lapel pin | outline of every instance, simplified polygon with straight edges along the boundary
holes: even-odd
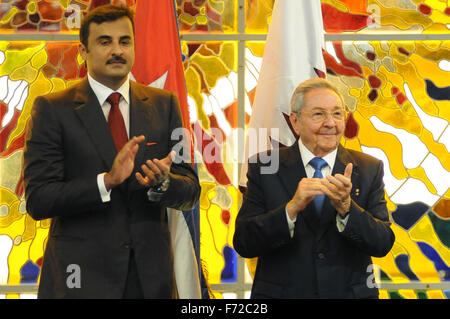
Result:
[[[360,192],[360,190],[361,189],[357,188],[355,190],[355,195],[358,196],[359,196]]]
[[[156,145],[158,143],[154,142],[150,142],[145,144],[148,146]]]

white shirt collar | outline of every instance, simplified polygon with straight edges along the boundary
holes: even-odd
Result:
[[[115,91],[97,81],[88,73],[88,78],[89,84],[97,97],[100,104],[102,106],[111,93],[117,92],[120,93],[127,103],[129,104],[129,89],[130,85],[129,80],[129,76],[122,86]]]
[[[304,167],[306,167],[313,158],[316,157],[313,153],[306,148],[306,147],[302,142],[300,137],[298,140],[299,148],[302,160]],[[336,149],[329,153],[323,157],[322,158],[326,161],[328,165],[331,169],[332,170],[334,166],[337,154],[337,147]]]

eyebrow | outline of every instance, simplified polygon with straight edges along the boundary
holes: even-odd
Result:
[[[129,35],[124,35],[126,36],[121,36],[119,40],[123,40],[130,39],[131,41],[132,37]]]
[[[111,36],[105,35],[101,35],[95,40],[99,41],[104,40],[111,40],[112,38]],[[118,41],[128,39],[132,39],[132,37],[128,35],[124,35],[126,36],[122,36],[118,39],[120,40]]]
[[[101,36],[97,37],[96,41],[97,39],[97,41],[107,39],[111,39],[111,36],[103,35],[99,35]]]
[[[332,110],[332,111],[339,110],[344,110],[344,107],[342,106],[337,106],[336,104]],[[318,106],[317,107],[313,107],[312,110],[315,110],[326,111],[326,109],[322,107]]]

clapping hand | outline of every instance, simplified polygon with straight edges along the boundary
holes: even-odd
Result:
[[[351,202],[350,194],[352,187],[351,176],[353,168],[353,163],[348,163],[345,169],[344,175],[340,174],[333,175],[329,175],[321,179],[321,183],[324,187],[322,192],[329,197],[332,205],[333,205],[339,214],[344,215],[349,211]]]
[[[175,151],[171,151],[166,157],[160,160],[156,159],[148,160],[141,166],[144,176],[138,171],[135,176],[140,184],[146,187],[151,187],[159,184],[166,180],[168,177],[173,159],[175,155]]]

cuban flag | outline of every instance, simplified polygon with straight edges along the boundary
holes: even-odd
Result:
[[[172,91],[177,95],[180,103],[180,109],[185,127],[190,129],[189,111],[182,59],[176,15],[176,8],[173,0],[136,0],[135,21],[135,62],[130,77],[143,84]],[[175,276],[179,298],[184,299],[205,298],[209,297],[200,262],[200,251],[199,206],[191,211],[179,211],[172,209],[168,209],[168,217],[174,253],[174,264]]]
[[[325,77],[326,69],[323,58],[324,40],[323,22],[320,0],[284,0],[275,2],[264,51],[262,64],[259,76],[249,125],[249,129],[259,134],[259,129],[266,129],[265,137],[265,144],[261,145],[261,138],[258,137],[258,148],[248,144],[254,142],[247,137],[246,141],[244,158],[247,159],[255,154],[250,152],[262,152],[278,146],[290,146],[295,142],[297,137],[291,128],[289,120],[290,108],[290,100],[294,90],[301,82],[313,77]],[[247,180],[247,162],[244,162],[241,170],[240,185],[245,188]]]

